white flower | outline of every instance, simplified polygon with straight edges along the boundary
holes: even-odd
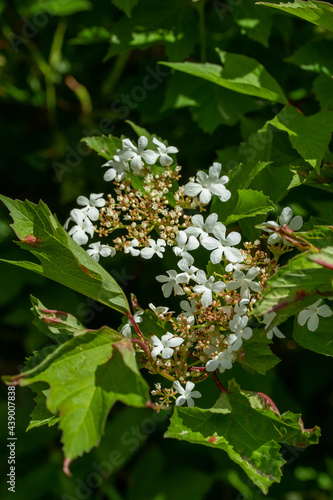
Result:
[[[165,240],[161,239],[158,239],[156,243],[154,239],[150,239],[148,240],[150,247],[144,247],[141,251],[141,255],[144,259],[148,259],[152,258],[154,254],[158,254],[156,255],[161,258],[163,257],[163,253],[166,249],[164,248],[166,244]]]
[[[102,197],[103,193],[96,194],[92,192],[89,199],[84,196],[79,196],[77,199],[77,203],[83,207],[82,212],[86,214],[92,221],[98,220],[99,216],[99,212],[98,208],[105,206],[105,201]]]
[[[249,299],[241,299],[241,301],[237,304],[235,305],[234,310],[236,314],[236,315],[243,316],[247,311],[247,306],[249,303]]]
[[[117,156],[115,156],[114,160],[111,160],[101,166],[104,167],[111,167],[105,172],[103,177],[106,182],[111,181],[115,179],[118,182],[122,181],[126,176],[128,171],[129,171],[129,163],[121,159]]]
[[[112,257],[115,255],[116,251],[114,248],[107,245],[102,245],[100,241],[95,243],[90,244],[88,250],[87,248],[87,252],[92,258],[98,262],[100,257],[100,256],[105,257],[111,256]]]
[[[208,236],[208,237],[201,238],[201,242],[202,246],[208,250],[213,250],[210,256],[210,261],[214,264],[221,262],[223,254],[227,260],[233,263],[240,262],[243,258],[240,250],[232,247],[240,242],[241,238],[240,234],[236,232],[230,232],[226,237],[226,226],[219,222],[214,226],[213,233],[217,239]]]
[[[225,287],[225,285],[222,281],[214,282],[214,278],[212,275],[208,280],[205,273],[203,270],[199,270],[196,275],[196,280],[199,284],[194,286],[193,291],[198,294],[203,294],[201,298],[201,302],[204,307],[207,307],[212,304],[212,293],[218,293],[222,291]]]
[[[123,139],[122,144],[124,150],[117,151],[117,155],[120,160],[126,161],[131,160],[130,165],[132,169],[135,174],[139,174],[141,169],[144,164],[143,161],[150,165],[155,163],[159,155],[152,150],[145,150],[148,144],[148,140],[145,136],[141,136],[138,140],[138,144],[137,148],[129,139]]]
[[[79,209],[73,209],[70,213],[70,220],[76,221],[76,225],[71,228],[68,233],[72,237],[74,241],[80,245],[84,245],[88,242],[88,238],[87,234],[93,237],[95,229],[94,225],[92,223],[89,219],[86,214],[85,214]]]
[[[185,340],[179,337],[174,337],[173,334],[168,332],[168,333],[162,336],[161,339],[154,335],[151,338],[151,344],[153,348],[151,352],[152,356],[156,357],[160,352],[163,359],[168,359],[172,357],[174,352],[173,349],[183,343]]]
[[[179,381],[174,381],[173,386],[176,391],[181,395],[176,399],[175,404],[178,406],[182,406],[186,401],[189,408],[190,407],[194,407],[195,405],[193,398],[199,398],[203,395],[198,391],[192,391],[195,386],[194,382],[187,381],[186,384],[185,389],[182,387]]]
[[[140,249],[139,251],[136,247],[139,245],[139,241],[135,238],[127,244],[124,248],[124,253],[129,253],[133,256],[138,256],[140,253]]]
[[[241,347],[242,343],[242,338],[247,340],[251,338],[253,334],[250,327],[246,326],[249,320],[248,316],[241,316],[237,314],[233,318],[229,323],[229,329],[233,332],[228,338],[228,345],[233,349],[231,350],[237,351]]]
[[[227,272],[231,272],[236,270],[240,270],[244,269],[245,265],[243,263],[239,263],[240,262],[236,263],[230,263],[225,267],[225,271]]]
[[[120,332],[122,335],[128,338],[131,338],[132,336],[132,324],[129,319],[127,322],[122,328]],[[142,310],[140,310],[136,312],[133,317],[134,320],[137,324],[142,322],[143,320],[141,317],[141,315],[145,312]]]
[[[213,358],[215,359],[209,360],[206,364],[206,371],[209,372],[213,372],[217,369],[219,369],[220,373],[222,373],[227,369],[231,369],[232,367],[232,363],[235,359],[235,355],[231,347],[229,346],[225,351],[221,352],[217,355]]]
[[[277,337],[281,338],[285,338],[285,337],[279,329],[275,326],[267,331],[267,337],[268,339],[272,339],[274,333]],[[263,322],[265,325],[265,329],[269,328],[269,327],[276,315],[275,311],[270,313],[266,313],[263,318]]]
[[[184,187],[184,194],[193,197],[199,195],[199,199],[202,204],[207,204],[210,202],[212,195],[217,195],[221,201],[225,202],[230,199],[231,195],[230,191],[226,189],[224,185],[229,181],[228,177],[224,175],[220,178],[221,167],[220,163],[215,162],[209,169],[209,175],[202,171],[198,171],[196,178],[197,182],[189,182]]]
[[[195,317],[193,313],[196,311],[196,300],[192,300],[188,301],[189,300],[184,300],[180,302],[180,305],[183,311],[181,313],[177,318],[178,321],[182,318],[180,317],[186,317],[191,327],[195,324]]]
[[[193,225],[185,229],[185,232],[190,236],[200,237],[200,239],[206,237],[211,233],[212,233],[215,226],[218,220],[218,216],[216,213],[212,213],[206,218],[205,222],[201,214],[197,214],[191,217],[191,221]]]
[[[301,216],[297,216],[293,217],[293,210],[289,207],[285,207],[279,217],[279,224],[274,221],[269,221],[264,224],[276,227],[277,229],[285,225],[292,231],[297,231],[301,228],[303,224],[303,220]],[[283,236],[275,232],[270,235],[267,241],[268,244],[274,244],[278,242],[283,239],[283,243],[290,246],[292,244],[281,237]],[[272,232],[272,230],[268,228],[264,228],[264,231],[268,232]]]
[[[199,244],[198,240],[193,236],[188,237],[185,231],[179,231],[177,234],[176,239],[178,246],[174,246],[173,250],[176,256],[183,256],[185,257],[191,255],[187,252],[198,248]]]
[[[163,294],[166,298],[170,296],[173,289],[176,295],[184,295],[185,293],[179,285],[181,283],[187,282],[184,273],[178,275],[176,270],[170,270],[166,272],[169,276],[169,277],[162,275],[157,276],[155,279],[161,283],[166,283],[162,287]]]
[[[333,313],[329,306],[325,304],[319,306],[323,299],[319,299],[318,301],[301,311],[298,316],[298,323],[303,327],[307,321],[307,328],[312,332],[318,328],[319,324],[319,316],[324,317],[331,317]]]
[[[250,289],[256,292],[260,292],[262,289],[259,283],[251,281],[260,273],[260,269],[256,267],[252,267],[247,273],[246,275],[241,271],[234,271],[233,276],[235,281],[231,281],[226,283],[226,288],[229,290],[235,290],[240,288],[240,294],[242,298],[251,299],[251,294]]]
[[[178,153],[178,149],[176,147],[170,146],[167,147],[166,145],[155,138],[153,138],[153,143],[157,145],[157,149],[159,153],[160,157],[160,164],[163,166],[168,166],[172,164],[174,160],[167,154],[174,154]]]
[[[155,307],[154,304],[150,303],[149,306],[150,309],[159,317],[163,316],[168,313],[169,309],[168,307],[160,306]],[[170,312],[171,314],[171,311]]]
[[[191,279],[195,281],[196,281],[196,277],[195,273],[199,270],[196,266],[191,265],[194,261],[193,257],[189,255],[190,259],[186,257],[182,259],[178,262],[178,267],[184,272],[187,277],[187,282]]]

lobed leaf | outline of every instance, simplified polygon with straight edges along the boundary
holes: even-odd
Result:
[[[101,156],[107,160],[112,160],[117,150],[122,148],[122,141],[118,138],[111,135],[105,136],[103,135],[101,136],[84,137],[81,142],[85,142],[91,149],[95,151]]]
[[[71,339],[59,346],[32,368],[18,375],[3,378],[7,384],[18,384],[23,387],[40,382],[45,382],[51,387],[48,391],[46,402],[48,411],[60,418],[59,427],[63,431],[62,440],[64,447],[64,453],[66,460],[71,461],[98,444],[103,433],[106,420],[110,410],[117,400],[128,405],[138,407],[144,407],[149,398],[148,386],[138,371],[132,345],[127,339],[108,327],[103,327],[95,331],[90,330],[85,333]]]
[[[272,310],[277,313],[271,325],[272,327],[283,322],[290,317],[299,313],[300,311],[320,298],[327,295],[331,292],[333,283],[333,269],[328,269],[324,266],[316,262],[322,255],[323,250],[321,253],[315,252],[307,252],[290,259],[288,263],[277,271],[277,272],[268,282],[268,288],[264,291],[262,299],[257,303],[252,314],[260,315]]]
[[[329,146],[333,130],[333,111],[327,110],[323,110],[315,114],[308,117],[305,116],[292,106],[287,106],[273,119],[269,123],[279,129],[288,133],[291,144],[306,161],[319,173],[321,163]]]
[[[180,71],[198,77],[239,93],[260,97],[272,101],[280,102],[286,104],[287,100],[281,88],[277,82],[267,71],[261,64],[254,59],[243,55],[229,53],[216,49],[221,59],[222,65],[207,63],[198,63],[186,62],[182,63],[164,62],[159,63]]]
[[[234,193],[230,200],[226,202],[222,202],[215,197],[211,206],[211,212],[216,212],[219,216],[219,220],[227,225],[236,222],[241,219],[255,216],[259,214],[265,214],[275,209],[275,206],[268,197],[261,192],[248,189],[241,189]]]
[[[177,73],[169,77],[163,106],[161,112],[172,108],[177,109],[188,107],[194,119],[204,132],[212,133],[215,129],[221,125],[234,126],[240,119],[244,113],[261,109],[268,103],[261,101],[252,96],[237,93],[200,78],[193,78],[189,75],[184,73]]]
[[[266,494],[271,483],[280,482],[282,474],[281,468],[285,462],[280,453],[280,444],[287,444],[302,447],[317,443],[320,433],[319,428],[305,429],[299,414],[288,412],[280,415],[273,402],[266,396],[260,393],[253,393],[241,390],[235,381],[231,379],[227,392],[222,393],[215,405],[209,409],[175,407],[171,422],[165,436],[226,451],[229,457],[240,466],[253,482]]]
[[[305,20],[332,32],[333,32],[333,6],[329,3],[321,1],[311,0],[303,1],[305,0],[296,0],[291,3],[282,3],[278,4],[265,2],[257,2],[257,5],[261,5],[278,9],[282,11]]]
[[[268,42],[272,27],[272,13],[267,9],[263,9],[253,2],[241,2],[233,9],[232,13],[235,20],[242,30],[249,38],[258,42],[268,48]]]
[[[35,297],[31,296],[32,307],[32,311],[35,317],[33,323],[38,329],[59,344],[68,340],[73,336],[79,335],[86,332],[86,329],[75,317],[68,313],[61,311],[48,309]]]
[[[314,352],[328,356],[333,356],[333,347],[332,324],[332,317],[324,318],[319,316],[319,325],[317,329],[313,332],[309,331],[306,325],[302,326],[298,324],[297,318],[295,318],[293,332],[293,337],[296,342],[301,346]]]
[[[123,11],[126,15],[126,16],[130,18],[131,16],[132,9],[138,4],[139,0],[112,0],[112,3],[118,8]]]
[[[113,278],[72,239],[52,214],[46,205],[41,201],[36,205],[28,201],[24,202],[17,200],[12,200],[4,196],[0,196],[0,200],[7,206],[14,221],[12,227],[19,239],[18,245],[22,248],[29,251],[40,260],[40,264],[27,261],[4,261],[12,264],[28,269],[64,285],[125,314],[129,311],[129,306],[123,291]]]
[[[144,50],[151,46],[164,44],[167,55],[171,60],[184,59],[190,54],[196,42],[196,28],[197,22],[195,14],[190,6],[192,2],[187,1],[181,2],[177,0],[171,0],[157,3],[155,0],[145,0],[145,2],[140,2],[135,7],[135,14],[129,19],[124,16],[113,24],[109,50],[107,54],[106,59],[131,50],[136,49]],[[154,69],[147,66],[147,73],[149,80],[153,82],[147,85],[154,85],[154,82],[161,83],[159,77],[150,79],[148,76],[154,73]],[[123,1],[117,0],[118,5],[123,5]]]
[[[30,388],[37,394],[34,398],[36,405],[30,415],[31,419],[26,431],[35,428],[40,427],[47,424],[49,428],[50,427],[58,423],[60,419],[48,411],[46,404],[46,400],[49,390],[45,388],[45,384],[41,383],[37,383]]]
[[[244,369],[250,373],[254,373],[256,372],[262,375],[266,375],[267,371],[277,365],[281,361],[270,349],[269,345],[272,341],[268,339],[263,330],[254,329],[251,339],[243,341],[242,349],[237,354],[237,362],[239,362]]]

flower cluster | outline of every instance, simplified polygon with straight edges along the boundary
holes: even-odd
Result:
[[[289,250],[292,243],[277,231],[281,228],[297,232],[304,222],[300,216],[295,216],[289,207],[284,208],[277,222],[269,221],[262,228],[270,234],[266,241],[273,254],[273,259],[263,249],[260,241],[241,243],[241,234],[236,231],[228,231],[215,212],[205,215],[186,211],[197,209],[203,212],[214,196],[224,203],[233,195],[226,186],[229,180],[221,171],[221,164],[215,162],[207,172],[200,171],[183,186],[179,186],[180,166],[172,166],[177,149],[154,138],[152,142],[154,149],[148,149],[148,138],[141,136],[136,147],[129,139],[122,139],[122,147],[105,165],[104,180],[114,184],[114,192],[104,197],[103,193],[80,196],[77,201],[82,208],[72,210],[65,226],[74,223],[68,232],[78,244],[85,245],[96,234],[110,243],[103,244],[99,241],[90,244],[87,253],[98,262],[100,257],[113,257],[117,251],[146,259],[163,258],[170,245],[176,258],[175,267],[156,277],[165,298],[181,295],[180,312],[169,311],[168,307],[149,304],[150,312],[144,311],[134,304],[135,314],[120,328],[120,333],[132,341],[144,367],[151,373],[160,375],[173,382],[172,387],[163,389],[159,383],[151,393],[159,397],[157,407],[168,407],[173,400],[176,405],[194,406],[194,400],[202,395],[195,389],[195,384],[204,380],[213,372],[230,370],[236,361],[241,362],[246,354],[246,342],[264,333],[270,341],[273,337],[284,338],[283,333],[274,325],[275,311],[254,320],[252,313],[254,305],[266,287],[266,282],[279,268],[276,256]],[[329,317],[333,314],[330,308],[319,301],[300,313],[297,320],[301,326],[307,324],[311,332],[319,326],[319,316]],[[208,268],[202,269],[195,264],[195,252],[199,247],[207,256]],[[144,333],[146,321],[152,322],[152,314],[162,334]]]

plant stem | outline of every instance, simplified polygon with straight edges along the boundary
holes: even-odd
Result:
[[[219,389],[220,393],[227,392],[227,391],[221,383],[219,379],[216,370],[213,374],[213,378],[216,384]]]
[[[128,316],[128,317],[131,323],[134,328],[135,331],[140,338],[142,342],[144,342],[145,345],[147,345],[147,344],[141,331],[134,319],[131,313],[129,311]]]
[[[199,33],[200,37],[201,55],[200,60],[201,58],[201,63],[205,63],[206,61],[206,43],[205,22],[205,0],[201,0],[196,4],[199,16]]]
[[[131,54],[131,51],[127,51],[120,54],[116,59],[113,65],[113,68],[110,75],[108,79],[104,84],[102,89],[103,93],[112,94],[119,80],[120,79],[125,68],[128,60]]]
[[[139,339],[138,339],[133,338],[129,339],[131,343],[135,343],[141,346],[142,348],[147,354],[150,358],[151,354],[149,348],[146,343]]]

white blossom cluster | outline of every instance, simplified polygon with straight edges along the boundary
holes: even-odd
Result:
[[[253,334],[249,312],[256,300],[257,294],[262,291],[260,267],[246,264],[244,251],[236,247],[241,241],[241,235],[234,231],[227,233],[226,226],[219,221],[217,213],[212,213],[205,218],[200,214],[192,215],[189,227],[177,231],[173,251],[178,260],[177,264],[178,270],[170,269],[163,275],[156,276],[156,280],[162,284],[162,293],[166,299],[172,294],[181,296],[188,295],[190,299],[179,302],[182,310],[176,320],[180,322],[186,319],[189,329],[196,326],[197,304],[202,308],[209,308],[222,293],[238,291],[240,301],[232,306],[227,305],[220,308],[228,312],[228,331],[221,336],[212,337],[209,346],[204,349],[206,373],[231,369],[244,340],[249,340]],[[108,168],[104,175],[104,180],[121,182],[131,170],[135,175],[139,175],[145,165],[153,165],[159,160],[160,166],[170,166],[173,162],[171,155],[177,153],[178,149],[172,146],[168,146],[155,138],[153,140],[156,150],[147,149],[148,139],[141,135],[136,146],[128,139],[122,139],[122,149],[117,151],[113,158],[102,166]],[[105,206],[106,201],[103,197],[103,193],[92,193],[89,199],[83,196],[78,197],[77,202],[82,208],[72,210],[64,228],[68,229],[69,223],[74,222],[68,233],[78,245],[85,245],[95,232],[94,222],[99,219],[99,209]],[[220,201],[225,202],[231,198],[231,192],[225,186],[230,179],[221,173],[221,163],[214,162],[207,173],[200,171],[182,189],[186,196],[199,198],[200,204],[207,205],[215,195]],[[276,231],[284,225],[292,231],[298,231],[303,225],[302,217],[294,216],[291,207],[285,207],[279,217],[279,223],[269,220],[264,226],[264,231],[270,233],[267,242],[270,246],[280,242],[290,246],[290,242],[285,239]],[[183,344],[185,340],[170,331],[160,337],[152,335],[150,339],[151,355],[154,359],[170,360]],[[156,255],[162,259],[166,249],[166,240],[161,238],[149,238],[146,246],[141,248],[138,240],[134,237],[124,248],[124,252],[134,257],[140,256],[144,259],[151,259]],[[210,252],[209,260],[214,265],[222,263],[225,273],[232,273],[232,280],[220,280],[195,266],[195,259],[191,253],[200,247]],[[307,323],[308,329],[313,332],[319,327],[319,316],[326,317],[332,316],[332,310],[326,305],[320,305],[321,299],[298,314],[298,323],[303,326]],[[188,380],[184,389],[178,379],[172,385],[179,395],[175,402],[178,406],[187,402],[188,406],[194,406],[193,398],[200,398],[200,392],[193,390],[196,385]],[[90,244],[87,253],[97,261],[102,257],[113,256],[116,252],[113,247],[96,242]],[[277,313],[272,312],[264,315],[262,322],[268,339],[285,337],[276,326],[271,327]],[[161,319],[171,313],[167,307],[150,305],[151,310]],[[132,338],[132,324],[129,320],[121,329],[121,333],[128,338]],[[134,321],[139,325],[142,321],[143,309],[134,314]]]

